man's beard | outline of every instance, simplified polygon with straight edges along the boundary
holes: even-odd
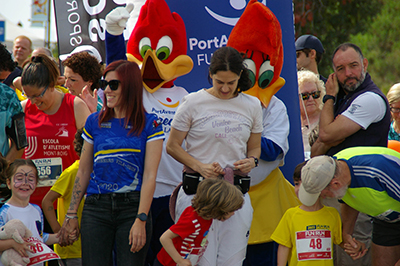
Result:
[[[342,199],[345,195],[348,189],[348,185],[346,185],[335,191],[332,190],[333,195],[334,193],[334,198],[338,199]]]
[[[360,78],[355,78],[357,81],[357,83],[353,85],[347,85],[346,82],[348,79],[345,80],[343,84],[341,82],[341,85],[346,91],[351,92],[355,91],[364,81],[365,79],[366,73],[362,67],[362,70]]]

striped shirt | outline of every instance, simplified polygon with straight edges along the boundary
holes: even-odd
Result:
[[[349,167],[351,175],[351,183],[345,195],[342,200],[351,207],[370,216],[389,222],[393,222],[400,221],[400,153],[388,148],[378,147],[356,147],[342,150],[334,156],[346,162]]]

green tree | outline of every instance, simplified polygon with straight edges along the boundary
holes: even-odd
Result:
[[[400,82],[400,19],[399,15],[400,7],[400,1],[396,0],[384,0],[381,12],[377,15],[369,26],[366,32],[356,34],[350,37],[350,41],[359,45],[362,50],[364,55],[369,61],[368,71],[376,84],[380,87],[383,92],[387,93],[388,89],[395,83]]]
[[[325,76],[332,72],[331,61],[331,56],[333,51],[339,44],[350,41],[350,35],[362,34],[369,30],[374,18],[380,11],[382,7],[382,3],[386,0],[331,0],[293,0],[294,6],[295,28],[296,38],[301,35],[306,34],[311,34],[317,36],[323,44],[325,49],[325,53],[319,67],[320,73]],[[391,0],[394,2],[397,0]]]

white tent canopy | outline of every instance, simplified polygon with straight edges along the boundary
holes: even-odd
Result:
[[[14,39],[20,35],[24,35],[31,39],[33,47],[33,49],[39,47],[43,47],[44,45],[44,36],[38,36],[38,35],[23,28],[17,25],[9,20],[1,14],[0,15],[0,20],[4,20],[5,22],[5,42],[2,44],[5,44],[8,50],[12,52],[12,48]]]

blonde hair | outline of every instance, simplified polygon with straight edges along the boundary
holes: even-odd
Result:
[[[308,82],[316,84],[317,90],[321,92],[320,97],[320,104],[319,109],[323,110],[322,109],[323,106],[322,99],[326,93],[325,88],[325,86],[322,80],[319,79],[318,75],[311,71],[307,70],[300,70],[297,72],[298,80],[298,90],[300,95],[301,91],[300,93],[300,87],[304,84]]]
[[[209,219],[223,219],[226,214],[233,212],[239,209],[243,206],[244,200],[243,194],[238,188],[233,185],[222,179],[205,179],[199,183],[196,194],[192,200],[192,206],[195,210],[202,218]]]
[[[387,97],[389,104],[392,104],[399,101],[400,99],[400,83],[395,83],[397,84],[392,85],[387,94]]]
[[[13,42],[13,45],[15,45],[15,42],[19,39],[24,39],[28,41],[29,43],[29,49],[32,51],[33,50],[32,43],[31,39],[28,37],[24,35],[20,35],[16,37]]]

